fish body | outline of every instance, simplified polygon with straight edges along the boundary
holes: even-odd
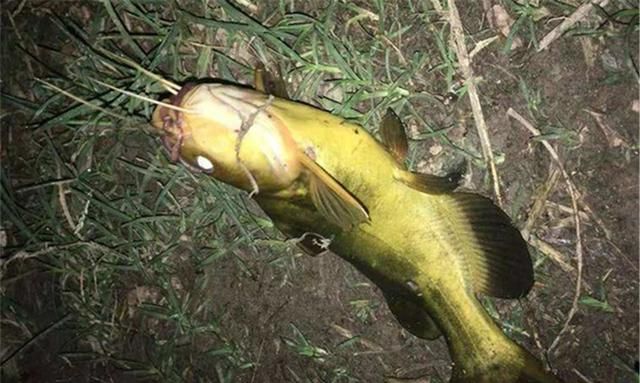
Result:
[[[305,104],[230,85],[202,84],[186,92],[176,103],[189,112],[175,112],[159,107],[154,114],[153,125],[170,135],[169,140],[179,144],[180,158],[197,167],[203,157],[213,165],[208,172],[217,179],[254,193],[256,200],[278,228],[291,237],[300,238],[303,246],[312,253],[321,252],[326,246],[356,267],[382,290],[391,310],[402,325],[416,335],[430,340],[443,335],[449,347],[453,363],[452,382],[558,382],[529,352],[509,339],[486,313],[475,296],[479,293],[506,298],[525,296],[533,284],[532,266],[525,243],[506,215],[489,200],[476,194],[452,191],[456,187],[441,178],[410,173],[400,161],[405,144],[394,142],[382,143],[360,126]]]

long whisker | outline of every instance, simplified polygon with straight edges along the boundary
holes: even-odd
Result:
[[[149,77],[159,82],[164,86],[167,91],[175,95],[181,88],[181,86],[170,81],[146,69],[134,62],[128,59],[112,53],[102,49],[99,49],[100,52],[118,61],[122,62],[131,67],[143,73]]]
[[[100,84],[108,88],[120,93],[151,103],[162,106],[167,108],[185,113],[189,113],[193,114],[194,111],[187,109],[171,104],[160,101],[155,100],[151,98],[144,96],[122,89],[116,87],[102,81],[89,77],[90,80]]]
[[[91,102],[74,95],[69,92],[62,89],[42,79],[36,78],[36,82],[37,81],[43,84],[47,87],[68,97],[72,99],[89,107],[111,116],[120,119],[125,119],[126,117],[113,112]]]

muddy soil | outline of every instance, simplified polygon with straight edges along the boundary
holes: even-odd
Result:
[[[620,37],[621,24],[603,25],[616,33],[559,39],[548,49],[537,54],[523,34],[524,46],[504,54],[504,38],[485,49],[473,60],[492,145],[502,160],[498,167],[507,210],[520,229],[526,224],[540,187],[545,184],[554,159],[523,125],[506,115],[509,109],[517,111],[547,136],[581,196],[582,298],[576,313],[551,354],[546,352],[559,334],[571,308],[577,278],[576,232],[567,182],[560,176],[530,232],[561,254],[565,268],[538,247],[531,248],[536,267],[536,286],[521,302],[493,301],[499,315],[522,330],[506,332],[546,362],[566,382],[637,382],[638,346],[638,82],[629,67],[631,59],[638,64],[638,36]],[[426,341],[415,338],[398,325],[375,286],[334,253],[308,257],[292,246],[274,254],[273,249],[241,247],[201,268],[177,250],[171,260],[180,294],[197,293],[199,302],[208,302],[200,315],[214,322],[219,335],[186,340],[174,361],[185,373],[153,380],[264,382],[379,382],[386,378],[416,379],[420,382],[447,382],[451,363],[444,340]],[[29,260],[6,270],[2,298],[22,304],[32,329],[47,330],[53,321],[59,324],[3,368],[7,378],[19,376],[25,381],[137,381],[143,378],[126,373],[125,363],[90,359],[65,363],[59,354],[80,351],[85,342],[64,317],[63,288],[45,265]],[[15,17],[16,29],[2,20],[2,72],[3,92],[28,99],[32,96],[24,64],[30,61],[39,75],[55,75],[12,48],[22,33],[33,33],[34,39],[54,45],[67,40],[49,21],[49,15],[29,5]],[[2,130],[2,167],[14,189],[42,178],[29,163],[37,157],[27,116],[5,101],[2,108],[15,128]],[[131,337],[122,340],[121,359],[150,361],[158,357],[154,337],[172,331],[155,321],[134,316],[125,321]],[[457,144],[480,148],[466,95],[439,111],[425,104],[422,111],[434,124],[455,124],[448,134]],[[497,35],[488,25],[480,2],[459,2],[470,43]],[[124,274],[115,291],[120,300],[129,299],[133,290],[152,296],[155,290],[140,276]],[[464,187],[491,196],[492,192],[486,170],[471,164]],[[415,51],[437,49],[427,33],[422,37],[416,30],[398,48],[408,57]],[[414,143],[426,164],[441,161],[440,147],[434,138]],[[415,87],[446,96],[445,82],[428,73],[415,81]],[[422,20],[396,4],[389,4],[386,17],[391,21],[406,20],[417,24]],[[50,70],[64,71],[64,65],[42,50]],[[141,150],[158,143],[142,134],[134,139]],[[537,23],[536,37],[544,36],[556,23]],[[256,19],[263,19],[275,5],[258,11]],[[57,5],[51,8],[71,17],[76,14]],[[408,127],[420,130],[419,122],[407,118]],[[223,345],[233,345],[233,350],[210,353]],[[16,1],[2,11],[10,12],[19,6]],[[521,312],[521,318],[512,323],[512,312]],[[4,337],[17,328],[3,327]],[[225,371],[233,371],[232,379],[224,380]],[[199,248],[200,244],[189,244],[187,238],[185,248]],[[90,18],[79,17],[76,23],[90,22]],[[10,250],[15,253],[21,245],[15,242]],[[524,96],[523,85],[530,90],[530,98]],[[304,10],[313,15],[314,6]]]

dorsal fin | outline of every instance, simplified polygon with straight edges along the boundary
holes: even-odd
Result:
[[[266,69],[263,63],[256,64],[254,75],[254,83],[255,89],[264,93],[273,95],[280,98],[289,99],[286,84],[281,75],[275,75]]]
[[[322,215],[328,220],[344,229],[348,230],[369,219],[368,213],[364,206],[339,183],[319,165],[305,154],[300,152],[300,160],[303,166],[309,171],[310,179],[310,196],[315,206]]]
[[[408,151],[408,141],[404,127],[401,121],[391,108],[388,108],[380,127],[380,135],[383,143],[392,154],[397,161],[398,165],[393,174],[394,178],[419,191],[431,194],[439,194],[454,191],[459,185],[459,181],[461,177],[461,173],[457,172],[452,173],[445,177],[430,175],[406,170],[405,161]]]
[[[399,118],[391,108],[388,108],[386,113],[381,123],[379,131],[382,142],[390,151],[398,162],[404,169],[404,162],[407,156],[408,150],[408,139],[403,124]]]
[[[414,189],[429,194],[440,194],[450,192],[458,188],[461,177],[461,172],[454,172],[444,177],[420,173],[410,171],[396,168],[393,175],[394,179],[400,181]]]
[[[519,232],[512,224],[508,216],[490,200],[479,195],[468,193],[455,193],[450,196],[454,199],[454,206],[458,214],[449,215],[457,229],[458,244],[465,257],[465,262],[469,271],[475,291],[499,298],[517,298],[525,296],[533,286],[533,267],[526,243]]]

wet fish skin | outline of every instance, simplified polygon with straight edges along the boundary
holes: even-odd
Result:
[[[507,298],[523,297],[533,285],[533,272],[526,245],[505,214],[489,200],[476,194],[452,191],[456,188],[440,178],[411,173],[400,164],[405,146],[400,142],[381,143],[362,127],[313,107],[241,87],[203,84],[198,94],[192,87],[180,100],[180,107],[194,111],[186,113],[156,109],[153,125],[166,132],[169,140],[179,144],[180,158],[197,167],[198,159],[204,156],[213,166],[209,173],[219,180],[254,193],[256,200],[278,228],[291,237],[300,237],[309,232],[301,244],[311,252],[320,252],[319,241],[330,238],[330,249],[355,266],[382,290],[393,312],[404,327],[418,336],[431,339],[444,334],[453,362],[452,382],[558,382],[530,353],[507,337],[487,314],[475,296],[480,293]],[[402,139],[402,134],[386,134],[387,140]],[[181,129],[174,129],[179,119]]]

